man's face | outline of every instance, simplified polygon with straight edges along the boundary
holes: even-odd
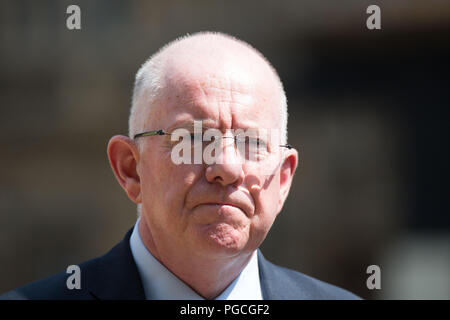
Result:
[[[284,159],[280,154],[279,143],[270,146],[271,154],[260,161],[236,161],[239,155],[231,140],[223,139],[223,161],[219,164],[175,164],[171,159],[172,146],[169,135],[141,138],[142,149],[137,168],[140,180],[142,207],[142,219],[151,234],[154,245],[160,251],[212,257],[234,256],[238,254],[252,252],[260,245],[270,228],[284,201],[280,187],[280,167]],[[200,69],[173,73],[166,80],[165,87],[154,103],[146,122],[146,130],[164,129],[167,133],[181,127],[192,131],[193,120],[201,120],[204,127],[219,129],[225,136],[228,129],[280,129],[280,94],[272,77],[250,78],[234,70],[216,68],[214,72]]]

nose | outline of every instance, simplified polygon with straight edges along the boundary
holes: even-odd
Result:
[[[232,185],[239,186],[243,181],[244,175],[243,166],[243,162],[236,148],[234,143],[234,139],[230,139],[222,138],[223,145],[222,146],[222,151],[219,157],[217,157],[216,162],[208,166],[206,170],[206,178],[208,182],[213,183],[219,183],[223,186]]]

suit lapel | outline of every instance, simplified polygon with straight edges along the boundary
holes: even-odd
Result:
[[[276,290],[276,282],[274,282],[273,275],[270,269],[269,263],[264,257],[260,250],[258,248],[257,252],[258,256],[258,264],[260,280],[260,284],[262,293],[263,300],[269,300],[276,299],[274,293]]]
[[[129,240],[131,235],[132,229],[130,229],[123,240],[103,256],[86,263],[82,268],[82,280],[84,272],[84,284],[86,289],[94,299],[105,300],[140,300],[145,299],[145,294],[139,274],[130,249]]]
[[[298,280],[294,282],[292,278],[288,277],[284,268],[279,267],[266,260],[258,248],[258,263],[260,278],[260,282],[262,294],[264,300],[274,300],[297,299],[309,299],[308,294],[303,289],[301,284]]]

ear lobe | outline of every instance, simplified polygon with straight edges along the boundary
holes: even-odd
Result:
[[[295,149],[291,149],[287,151],[286,150],[283,162],[280,168],[280,192],[278,212],[280,212],[288,195],[292,182],[294,174],[298,164],[298,153]]]
[[[117,180],[128,196],[134,203],[141,203],[141,197],[140,178],[137,169],[137,164],[139,160],[139,153],[133,140],[125,136],[118,135],[111,138],[108,144],[107,151],[109,162]]]

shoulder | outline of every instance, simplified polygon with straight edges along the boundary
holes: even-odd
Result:
[[[297,300],[301,299],[310,300],[352,300],[361,298],[346,290],[322,281],[293,270],[276,265],[266,260],[259,251],[259,263],[261,284],[263,295],[266,299],[284,299]]]
[[[72,273],[73,272],[67,273],[64,271],[30,283],[23,286],[0,295],[0,300],[76,300],[80,299],[83,300],[95,298],[89,293],[85,285],[84,276],[85,273],[90,271],[91,268],[96,268],[101,258],[95,258],[79,265],[80,269],[81,289],[68,289],[67,282]]]
[[[64,271],[40,280],[33,282],[4,294],[0,296],[0,300],[81,300],[104,299],[108,300],[117,299],[142,299],[144,296],[142,285],[129,246],[129,239],[132,229],[126,235],[124,239],[103,256],[95,258],[79,264],[80,278],[80,288],[69,289],[67,282],[71,282],[73,272],[67,273]]]

